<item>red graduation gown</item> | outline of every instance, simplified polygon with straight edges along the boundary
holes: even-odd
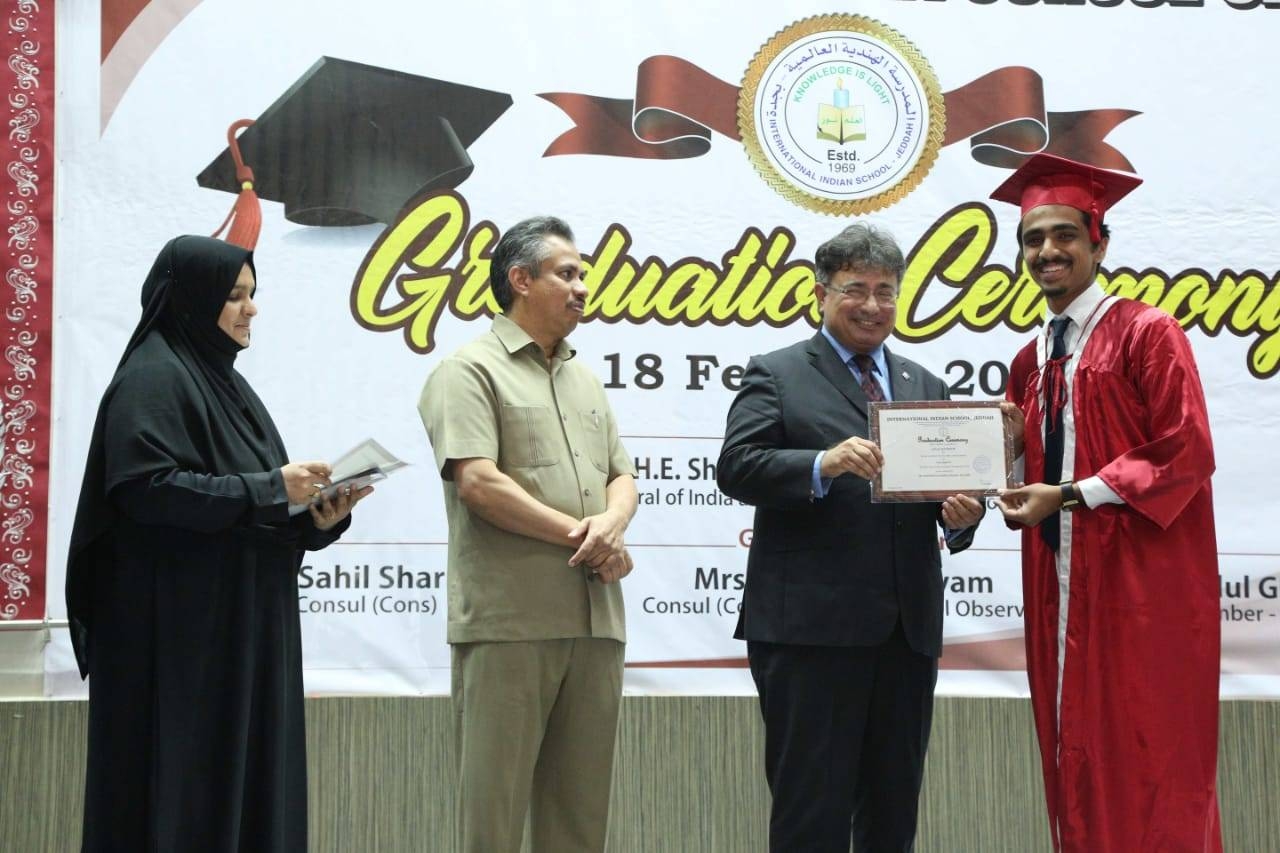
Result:
[[[1064,542],[1070,525],[1069,584],[1060,706],[1058,701],[1060,588],[1054,556],[1034,527],[1022,530],[1022,552],[1028,672],[1055,849],[1076,853],[1139,853],[1143,851],[1222,851],[1216,787],[1220,645],[1218,570],[1210,478],[1215,466],[1203,392],[1186,335],[1168,314],[1139,302],[1121,299],[1101,316],[1080,347],[1069,401],[1075,418],[1074,480],[1097,475],[1125,502],[1063,514]],[[1024,411],[1026,482],[1041,481],[1044,461],[1042,402],[1036,340],[1020,350],[1012,365],[1008,397]]]

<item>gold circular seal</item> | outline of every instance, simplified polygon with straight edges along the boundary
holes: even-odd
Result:
[[[942,146],[946,124],[942,91],[930,66],[912,43],[895,30],[862,15],[817,15],[791,24],[767,41],[748,64],[738,98],[738,126],[748,157],[766,182],[790,201],[813,210],[834,215],[863,214],[889,206],[915,190],[933,165]]]

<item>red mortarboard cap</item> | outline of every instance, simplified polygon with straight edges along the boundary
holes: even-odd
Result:
[[[1039,206],[1055,204],[1065,205],[1089,214],[1091,218],[1090,236],[1093,243],[1101,240],[1100,226],[1106,211],[1143,182],[1135,176],[1103,169],[1047,153],[1039,153],[1030,157],[992,193],[991,198],[1020,206],[1022,215]]]

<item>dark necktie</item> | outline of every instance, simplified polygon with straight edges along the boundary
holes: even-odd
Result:
[[[1064,452],[1064,440],[1063,411],[1050,398],[1059,387],[1064,390],[1063,365],[1046,365],[1046,375],[1057,370],[1057,383],[1046,382],[1044,422],[1044,482],[1058,486],[1061,480]],[[1050,327],[1053,337],[1049,361],[1056,362],[1066,357],[1065,333],[1071,321],[1068,317],[1060,317],[1050,321]],[[1060,543],[1060,512],[1054,512],[1040,523],[1041,537],[1048,547],[1056,552]],[[1050,389],[1050,384],[1055,385],[1055,389]]]
[[[869,400],[873,402],[880,402],[886,400],[882,388],[874,374],[875,364],[868,354],[855,353],[851,358],[862,375],[860,385]]]

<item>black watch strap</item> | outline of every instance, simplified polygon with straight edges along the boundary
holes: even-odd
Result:
[[[1062,502],[1060,509],[1064,511],[1073,509],[1081,504],[1081,500],[1076,491],[1074,482],[1064,482],[1060,484]]]

